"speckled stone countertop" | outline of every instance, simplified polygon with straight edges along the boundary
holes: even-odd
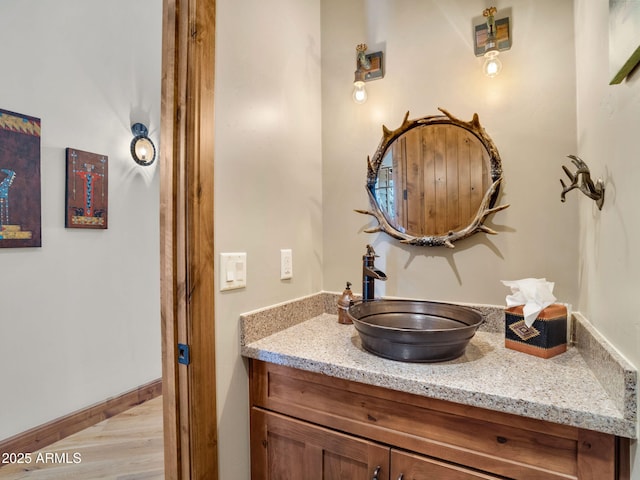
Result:
[[[415,394],[632,438],[636,438],[637,376],[635,369],[621,357],[578,315],[574,316],[574,336],[590,350],[584,351],[574,345],[565,353],[549,359],[543,359],[505,348],[504,341],[502,308],[486,306],[480,308],[487,319],[484,327],[475,334],[462,357],[448,362],[426,364],[404,363],[381,358],[364,351],[354,326],[338,324],[335,309],[335,295],[323,293],[241,315],[241,339],[243,356],[345,379]]]

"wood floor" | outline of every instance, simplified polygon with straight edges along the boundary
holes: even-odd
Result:
[[[53,444],[37,452],[33,452],[25,459],[28,463],[3,465],[0,469],[0,480],[88,480],[101,479],[124,480],[164,480],[162,409],[162,397],[157,397]]]

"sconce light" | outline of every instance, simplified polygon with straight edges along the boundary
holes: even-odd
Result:
[[[353,99],[355,103],[361,104],[367,101],[367,93],[365,87],[365,82],[379,78],[383,78],[384,74],[383,69],[382,52],[375,52],[370,54],[366,54],[367,44],[359,44],[356,48],[357,53],[356,64],[356,70],[354,74],[354,84]]]
[[[498,10],[494,7],[490,7],[483,11],[483,15],[486,19],[485,23],[475,26],[475,35],[474,39],[475,55],[484,57],[483,72],[488,76],[492,78],[499,74],[502,68],[502,63],[499,57],[500,52],[511,48],[511,40],[509,24],[509,16],[495,21],[494,16]]]
[[[136,163],[145,166],[151,165],[155,161],[156,151],[155,146],[148,136],[148,130],[146,126],[140,123],[135,123],[131,128],[134,137],[131,143],[130,148],[132,157]]]

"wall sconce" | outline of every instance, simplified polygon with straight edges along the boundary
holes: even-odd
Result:
[[[130,148],[132,157],[136,163],[145,166],[149,166],[154,162],[156,154],[155,146],[152,141],[148,136],[148,130],[146,126],[140,123],[135,123],[131,128],[134,137],[131,143]]]
[[[356,104],[361,104],[367,101],[367,93],[365,87],[365,82],[376,79],[383,78],[384,74],[383,67],[383,54],[381,51],[368,54],[365,53],[367,48],[367,44],[359,44],[356,48],[357,53],[356,62],[356,70],[354,74],[354,84],[353,99]]]
[[[511,41],[509,21],[509,16],[495,21],[494,16],[498,10],[494,7],[490,7],[483,11],[483,15],[486,19],[486,22],[475,26],[474,31],[474,44],[475,56],[484,56],[483,72],[491,78],[499,74],[502,68],[502,63],[499,57],[500,52],[511,48]]]

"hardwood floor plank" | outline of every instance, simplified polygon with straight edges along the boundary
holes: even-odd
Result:
[[[30,463],[4,465],[0,470],[0,480],[89,480],[100,479],[123,480],[164,480],[162,405],[162,397],[157,397],[133,408],[59,441],[29,455]]]

